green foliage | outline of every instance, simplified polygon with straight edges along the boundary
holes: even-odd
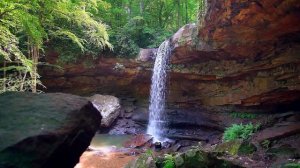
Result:
[[[234,124],[230,127],[226,128],[224,133],[223,136],[223,140],[225,141],[229,141],[238,139],[242,139],[244,140],[248,139],[251,135],[257,131],[260,126],[259,124],[255,125],[254,126],[251,122],[250,124]]]
[[[1,93],[8,91],[15,91],[13,92],[20,91],[31,91],[31,80],[20,75],[14,74],[10,74],[10,75],[4,78],[0,78],[0,86],[5,86],[5,89],[1,88],[0,90],[0,94]],[[39,80],[37,84],[43,87],[44,87],[41,82]],[[38,93],[40,93],[43,91],[39,90],[38,89]]]
[[[168,0],[160,1],[162,0],[153,0],[149,1],[141,0],[105,0],[102,6],[98,6],[98,15],[106,23],[109,25],[110,29],[111,38],[110,40],[114,47],[114,55],[121,57],[134,57],[138,54],[139,48],[153,48],[157,47],[166,39],[171,37],[179,28],[188,23],[197,22],[197,15],[198,11],[204,4],[197,0],[180,1]]]
[[[287,164],[286,164],[282,167],[287,168],[300,168],[300,163],[289,163]]]
[[[249,113],[234,112],[233,112],[229,115],[234,118],[249,119],[253,119],[257,118],[257,114]]]
[[[128,21],[129,22],[123,26],[125,27],[120,28],[116,31],[112,33],[112,35],[111,39],[114,46],[115,50],[114,49],[115,54],[121,57],[135,57],[138,53],[140,48],[150,48],[157,47],[166,39],[171,36],[172,32],[157,28],[153,28],[148,25],[144,18],[140,16],[136,16]]]
[[[98,19],[94,18],[92,12],[97,13],[98,3],[102,4],[102,0],[86,0],[82,1],[74,0],[34,0],[29,2],[28,0],[2,0],[0,3],[0,58],[2,58],[4,63],[1,91],[12,90],[19,88],[19,91],[23,91],[28,79],[31,80],[32,91],[35,92],[39,76],[37,72],[38,61],[41,54],[48,46],[60,46],[62,55],[76,52],[82,55],[87,54],[93,54],[107,48],[112,48],[112,45],[108,42],[109,38],[107,31],[107,26]],[[19,78],[21,81],[21,87],[16,87],[11,83],[20,83]],[[74,60],[74,54],[68,56],[65,60],[69,59]],[[8,75],[18,75],[14,77],[8,77]],[[8,62],[9,67],[5,67]]]
[[[176,167],[175,163],[175,159],[174,159],[173,155],[169,154],[165,154],[164,156],[164,160],[165,159],[163,163],[164,163],[164,164],[163,168],[175,168]]]
[[[271,141],[269,140],[264,140],[261,144],[261,146],[265,149],[269,149],[271,145]]]

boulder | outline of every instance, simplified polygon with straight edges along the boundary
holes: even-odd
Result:
[[[8,92],[0,95],[0,168],[33,168],[74,167],[79,160],[79,158],[89,145],[95,133],[99,128],[99,123],[101,120],[101,115],[87,99],[74,95],[58,93],[42,94]]]
[[[121,105],[120,104],[119,99],[113,96],[107,95],[101,95],[97,94],[89,98],[89,99],[93,104],[96,109],[100,112],[102,117],[101,126],[104,127],[110,127],[111,125],[120,114],[121,109]]]
[[[146,49],[141,48],[138,55],[137,60],[142,62],[153,61],[155,58],[155,54],[156,56],[157,49],[154,48]]]

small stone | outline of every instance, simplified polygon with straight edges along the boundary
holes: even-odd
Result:
[[[155,145],[155,149],[161,149],[162,147],[162,143],[160,142],[155,142],[154,147]]]

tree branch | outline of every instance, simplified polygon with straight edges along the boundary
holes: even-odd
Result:
[[[1,13],[0,14],[0,19],[2,19],[4,15],[15,10],[20,9],[18,7],[8,10],[4,11]]]

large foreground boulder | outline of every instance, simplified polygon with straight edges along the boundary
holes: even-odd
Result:
[[[89,145],[92,138],[99,127],[99,122],[101,119],[101,115],[87,99],[77,96],[66,94],[57,93],[49,94],[44,94],[22,93],[9,92],[0,95],[0,168],[49,168],[69,168],[74,167],[79,160],[80,156]]]
[[[121,107],[119,99],[113,96],[107,95],[101,95],[97,94],[89,98],[90,100],[96,108],[101,114],[102,118],[101,125],[103,127],[110,127],[111,125],[120,114]],[[100,125],[100,120],[99,123]]]

